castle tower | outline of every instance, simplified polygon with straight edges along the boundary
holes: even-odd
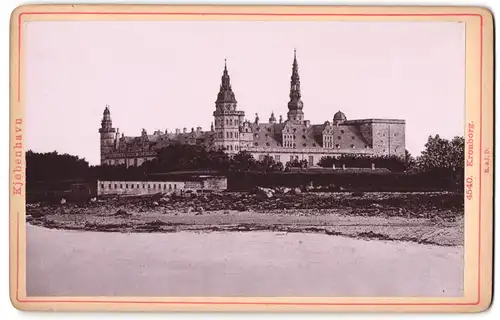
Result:
[[[234,92],[232,90],[226,62],[225,63],[224,70],[222,75],[220,89],[215,104],[216,108],[213,113],[215,126],[214,127],[215,135],[214,144],[216,148],[222,148],[226,150],[226,152],[234,154],[239,152],[239,128],[244,118],[244,111],[238,111]]]
[[[101,128],[99,129],[100,137],[100,154],[101,164],[105,164],[106,156],[113,151],[115,146],[115,137],[116,129],[112,127],[112,122],[110,114],[109,106],[106,105],[101,123]]]
[[[301,100],[300,83],[300,79],[298,71],[298,65],[296,55],[296,50],[294,50],[294,58],[292,71],[290,93],[290,100],[288,104],[288,108],[289,110],[287,114],[288,121],[295,122],[302,122],[304,118],[304,114],[302,110],[303,108],[303,103]]]

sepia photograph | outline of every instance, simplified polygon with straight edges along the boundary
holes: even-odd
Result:
[[[370,21],[333,19],[220,19],[211,17],[196,19],[33,20],[25,23],[23,33],[23,76],[20,87],[24,105],[25,186],[17,185],[25,195],[25,259],[26,297],[214,297],[247,298],[255,297],[462,298],[466,294],[465,257],[466,201],[471,194],[465,169],[476,123],[467,121],[466,25],[464,21],[384,19]]]

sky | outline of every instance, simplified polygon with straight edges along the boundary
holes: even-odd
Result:
[[[297,51],[305,119],[316,125],[332,119],[335,112],[341,110],[350,119],[383,118],[406,120],[406,147],[414,156],[421,153],[429,135],[437,134],[446,138],[463,135],[465,110],[465,26],[461,22],[358,22],[182,21],[36,21],[27,23],[24,47],[26,51],[25,92],[27,148],[37,152],[57,151],[83,157],[92,164],[99,164],[99,128],[105,106],[110,105],[113,125],[128,136],[139,136],[143,127],[148,132],[200,127],[209,130],[224,65],[225,58],[240,111],[245,111],[247,119],[253,121],[257,112],[262,123],[266,122],[272,112],[286,116],[294,47]]]

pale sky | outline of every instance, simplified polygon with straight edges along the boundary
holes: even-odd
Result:
[[[28,22],[24,47],[26,51],[26,92],[27,148],[39,152],[57,151],[85,157],[91,164],[99,164],[99,127],[105,105],[109,103],[113,125],[129,136],[138,136],[144,127],[148,132],[198,127],[209,130],[225,58],[238,104],[238,109],[245,111],[247,119],[254,121],[255,113],[266,123],[272,110],[286,119],[294,47],[297,51],[305,118],[315,125],[332,119],[335,112],[342,110],[348,119],[387,118],[406,120],[406,147],[414,156],[421,152],[429,135],[439,134],[447,138],[463,134],[465,100],[465,24],[452,22],[269,22],[263,21],[241,22],[204,21],[120,22]]]

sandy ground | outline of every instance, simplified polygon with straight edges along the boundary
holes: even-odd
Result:
[[[463,246],[448,247],[405,242],[370,241],[320,234],[272,232],[267,231],[237,232],[118,233],[57,230],[27,225],[27,296],[461,296],[463,289]]]

